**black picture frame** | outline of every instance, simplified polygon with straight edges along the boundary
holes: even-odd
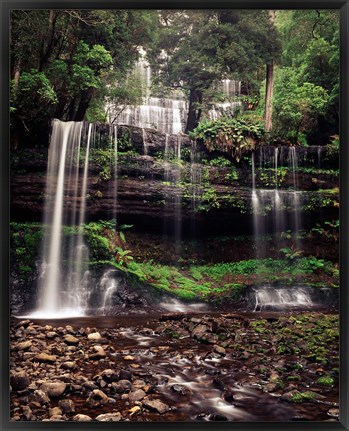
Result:
[[[349,185],[349,128],[348,124],[349,112],[348,108],[349,96],[348,78],[349,74],[349,29],[349,0],[295,0],[291,1],[263,0],[219,0],[214,2],[210,0],[169,1],[151,0],[131,0],[107,1],[85,0],[65,1],[45,0],[0,0],[1,26],[1,109],[0,128],[2,140],[0,145],[1,199],[0,215],[1,229],[0,269],[1,273],[1,348],[0,413],[2,430],[59,429],[100,429],[101,425],[94,423],[68,423],[60,422],[52,423],[10,422],[9,417],[9,271],[9,241],[10,199],[9,186],[10,182],[9,165],[9,13],[10,9],[47,9],[56,8],[83,9],[96,8],[100,9],[131,8],[173,9],[190,8],[203,9],[207,8],[266,9],[340,9],[340,15],[340,132],[341,143],[340,150],[340,219],[341,223],[340,232],[340,368],[341,383],[340,388],[340,423],[311,422],[307,423],[292,423],[288,422],[218,423],[166,423],[166,428],[210,429],[216,426],[220,428],[232,428],[236,430],[282,429],[307,430],[349,430],[349,386],[348,382],[349,358],[349,338],[348,334],[349,322],[348,266],[349,246],[348,241],[349,221],[349,207],[348,203]],[[116,424],[110,423],[103,424],[102,428],[122,430],[146,428],[151,429],[162,429],[164,423],[131,423],[121,422]]]

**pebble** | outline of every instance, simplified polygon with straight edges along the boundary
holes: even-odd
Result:
[[[99,332],[96,332],[88,334],[87,338],[90,340],[97,341],[99,341],[102,337],[100,333]]]
[[[62,382],[45,382],[47,383],[43,383],[40,387],[40,389],[47,393],[50,398],[57,398],[61,396],[64,392],[66,389],[66,383]]]
[[[74,402],[70,399],[62,399],[64,400],[60,400],[58,404],[64,414],[74,413],[75,411],[75,406]]]
[[[162,402],[159,400],[151,400],[145,399],[147,400],[143,400],[142,405],[146,408],[151,411],[154,411],[161,414],[168,412],[170,409],[170,407],[166,404]]]
[[[78,414],[73,417],[73,421],[83,422],[92,421],[92,418],[90,416],[83,414]]]
[[[34,356],[33,360],[37,362],[55,363],[57,359],[58,358],[54,355],[50,355],[46,353],[41,353],[35,356]]]
[[[143,399],[146,395],[146,393],[141,389],[139,389],[134,392],[131,392],[129,395],[129,399],[131,403],[134,403],[135,401],[139,401]]]
[[[106,353],[104,349],[100,346],[96,345],[97,346],[93,346],[93,351],[95,352],[89,355],[89,359],[96,360],[102,359],[106,357]]]
[[[101,414],[96,417],[95,420],[100,421],[117,422],[121,420],[122,418],[121,414],[118,412],[114,412],[116,413],[111,413]]]
[[[66,334],[68,335],[65,335],[63,341],[67,344],[71,346],[77,346],[79,344],[79,340],[77,338],[70,334]]]
[[[29,386],[30,384],[30,379],[28,374],[24,371],[18,371],[20,372],[12,373],[10,377],[10,382],[12,389],[18,391],[18,390],[22,390]]]

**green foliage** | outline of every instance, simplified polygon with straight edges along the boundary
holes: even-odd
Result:
[[[199,205],[196,207],[196,211],[201,212],[208,212],[208,211],[220,208],[220,204],[215,190],[212,188],[208,189],[206,189],[203,193],[201,197]]]
[[[275,83],[275,95],[273,101],[273,113],[276,127],[280,132],[289,133],[289,137],[297,142],[299,132],[303,132],[315,127],[318,116],[325,114],[329,100],[329,96],[327,90],[322,87],[309,82],[303,82],[294,69],[285,67],[277,71]],[[294,133],[294,138],[291,134]]]
[[[231,166],[231,161],[225,158],[225,157],[220,156],[215,158],[211,160],[210,160],[209,164],[210,166],[225,167]]]
[[[317,380],[317,384],[327,386],[333,386],[334,382],[334,381],[333,377],[329,376],[322,376]]]
[[[12,81],[10,90],[12,91],[10,96],[14,115],[22,121],[25,125],[25,127],[29,128],[31,124],[37,122],[38,119],[47,118],[52,114],[52,110],[58,100],[57,95],[45,73],[33,68],[29,71],[21,74],[18,84]]]
[[[208,151],[214,151],[216,150],[228,153],[238,161],[244,153],[254,149],[256,143],[262,140],[264,130],[263,125],[257,122],[253,122],[248,119],[220,118],[219,119],[210,121],[205,120],[196,127],[190,135],[193,139],[202,139]]]

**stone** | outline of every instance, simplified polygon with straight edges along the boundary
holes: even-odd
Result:
[[[29,350],[32,345],[32,342],[29,340],[21,342],[20,341],[17,345],[16,344],[14,349],[20,351],[24,351]]]
[[[65,335],[63,341],[67,344],[73,346],[77,346],[79,344],[79,340],[77,338],[70,334],[66,334],[68,335]]]
[[[95,420],[100,421],[117,422],[121,420],[121,414],[118,412],[114,412],[116,413],[111,413],[101,414],[96,417]]]
[[[121,370],[119,374],[119,379],[121,380],[125,380],[132,381],[133,376],[131,372],[126,370]]]
[[[83,414],[78,414],[73,417],[73,421],[83,422],[92,421],[92,418],[90,416]]]
[[[62,382],[49,382],[42,384],[40,387],[40,389],[46,392],[50,398],[57,398],[61,396],[64,392],[66,388],[66,383]]]
[[[185,387],[186,386],[176,384],[171,386],[171,390],[181,395],[185,395],[191,391]]]
[[[118,382],[124,389],[125,390],[130,390],[132,385],[130,381],[128,380],[122,379],[124,380],[119,380],[119,382]]]
[[[141,408],[137,405],[135,406],[128,410],[128,411],[130,414],[130,416],[132,416],[137,413],[141,411]]]
[[[34,356],[33,360],[37,362],[54,363],[56,362],[57,358],[55,355],[50,355],[46,353],[41,353],[39,354]]]
[[[214,351],[219,354],[219,355],[224,356],[226,355],[226,351],[225,348],[221,347],[222,346],[215,345],[214,347]]]
[[[123,359],[128,361],[132,361],[136,359],[134,358],[136,357],[129,355],[126,356],[125,355]]]
[[[129,399],[131,403],[142,400],[146,395],[146,393],[141,389],[139,389],[134,392],[129,393]]]
[[[46,337],[49,339],[52,339],[59,336],[58,335],[57,333],[53,331],[50,331],[46,333]]]
[[[60,400],[58,404],[64,414],[74,413],[75,411],[75,406],[74,402],[70,399],[62,399],[64,400]]]
[[[269,393],[277,391],[278,387],[276,383],[270,383],[266,384],[263,388],[263,392]]]
[[[119,379],[119,376],[114,370],[110,369],[104,369],[100,374],[101,377],[103,377],[103,380],[107,382],[111,382],[116,381]]]
[[[21,390],[22,390],[28,387],[30,383],[30,379],[28,374],[25,371],[22,371],[11,374],[10,379],[10,383],[12,387],[12,389],[16,391]]]
[[[106,357],[106,353],[102,347],[97,345],[95,346],[93,346],[94,353],[93,353],[89,355],[89,359],[96,360],[102,359]]]
[[[331,409],[327,412],[327,416],[328,415],[333,418],[339,418],[339,409],[337,408],[333,408]]]
[[[33,394],[30,395],[29,400],[33,402],[39,403],[41,405],[47,404],[51,401],[50,400],[47,393],[40,389],[33,391]]]
[[[50,417],[58,415],[62,415],[62,411],[61,408],[58,407],[54,407],[49,409],[49,415]]]
[[[151,400],[145,399],[147,400],[143,400],[142,405],[146,408],[151,411],[154,411],[161,414],[168,412],[170,409],[170,407],[166,404],[157,399],[155,400]]]
[[[71,361],[67,361],[61,364],[61,366],[62,369],[70,370],[74,370],[78,369],[78,367],[76,363]]]
[[[102,337],[100,333],[99,332],[96,332],[88,334],[87,338],[90,340],[97,341],[99,341]]]
[[[87,405],[92,408],[93,407],[97,407],[101,405],[105,405],[108,404],[109,398],[103,391],[96,389],[89,394],[89,396],[86,401],[86,405]]]

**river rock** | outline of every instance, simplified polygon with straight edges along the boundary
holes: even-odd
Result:
[[[146,408],[151,411],[154,411],[158,413],[162,414],[170,410],[170,407],[166,404],[162,402],[159,400],[151,400],[145,399],[147,400],[143,400],[142,405]]]
[[[101,414],[96,417],[95,420],[100,421],[102,421],[117,422],[121,420],[121,414],[118,412],[114,412],[116,413],[111,413]]]
[[[109,399],[107,395],[102,391],[97,389],[95,389],[90,394],[85,403],[90,407],[96,407],[101,405],[105,405],[108,403]]]
[[[38,403],[41,405],[47,404],[51,401],[50,400],[47,393],[40,389],[37,390],[36,390],[29,396],[29,400],[32,402]]]
[[[46,353],[41,353],[39,354],[34,356],[33,360],[37,362],[51,363],[55,363],[57,359],[58,358],[54,355],[50,355]]]
[[[52,416],[61,415],[62,415],[62,411],[61,408],[57,407],[54,407],[49,409],[49,413],[50,419]]]
[[[58,337],[58,334],[57,333],[53,331],[50,331],[46,333],[46,338],[51,339],[56,338],[54,337]]]
[[[71,346],[77,346],[79,344],[79,340],[77,338],[70,334],[66,334],[68,335],[65,335],[63,340],[64,340],[65,343]]]
[[[210,415],[209,418],[210,421],[226,421],[228,420],[227,417],[219,413],[214,413]]]
[[[62,399],[64,400],[60,400],[58,404],[64,414],[73,413],[75,412],[75,406],[74,402],[70,399]]]
[[[83,422],[92,421],[92,418],[90,416],[83,414],[78,414],[73,417],[73,421]]]
[[[93,353],[89,355],[89,359],[96,360],[98,360],[106,357],[106,353],[104,349],[100,346],[96,345],[97,346],[93,346],[94,353]]]
[[[185,386],[177,384],[175,384],[171,386],[171,390],[181,395],[185,395],[191,391],[185,387]]]
[[[40,389],[46,392],[50,398],[56,398],[61,396],[64,392],[66,388],[66,383],[62,382],[49,382],[42,384],[40,387]]]
[[[269,393],[277,391],[278,387],[276,383],[270,383],[266,384],[263,388],[263,392]]]
[[[30,382],[30,379],[28,374],[24,371],[22,371],[11,374],[10,379],[10,383],[12,387],[12,389],[18,391],[18,390],[22,390],[29,386]]]
[[[146,395],[146,393],[141,389],[139,389],[134,392],[131,392],[129,395],[129,399],[131,403],[142,400]]]
[[[114,370],[110,369],[104,369],[100,374],[104,381],[109,382],[117,381],[119,378],[119,376]]]
[[[219,354],[219,355],[224,356],[226,355],[226,351],[225,348],[221,347],[222,346],[215,345],[213,350],[215,350],[213,351]]]
[[[99,341],[102,337],[100,333],[99,332],[96,332],[88,334],[87,338],[90,340],[97,341]]]
[[[339,409],[337,408],[333,408],[331,409],[327,412],[327,416],[328,415],[333,418],[339,418]]]
[[[16,346],[15,344],[14,350],[23,351],[29,350],[32,345],[32,341],[30,340],[26,340],[28,341],[19,342]]]
[[[74,370],[78,369],[78,365],[75,362],[71,361],[67,361],[61,364],[61,368],[67,370]]]
[[[132,379],[133,377],[131,372],[126,370],[121,370],[119,374],[119,379],[121,380],[125,380],[132,381]]]

